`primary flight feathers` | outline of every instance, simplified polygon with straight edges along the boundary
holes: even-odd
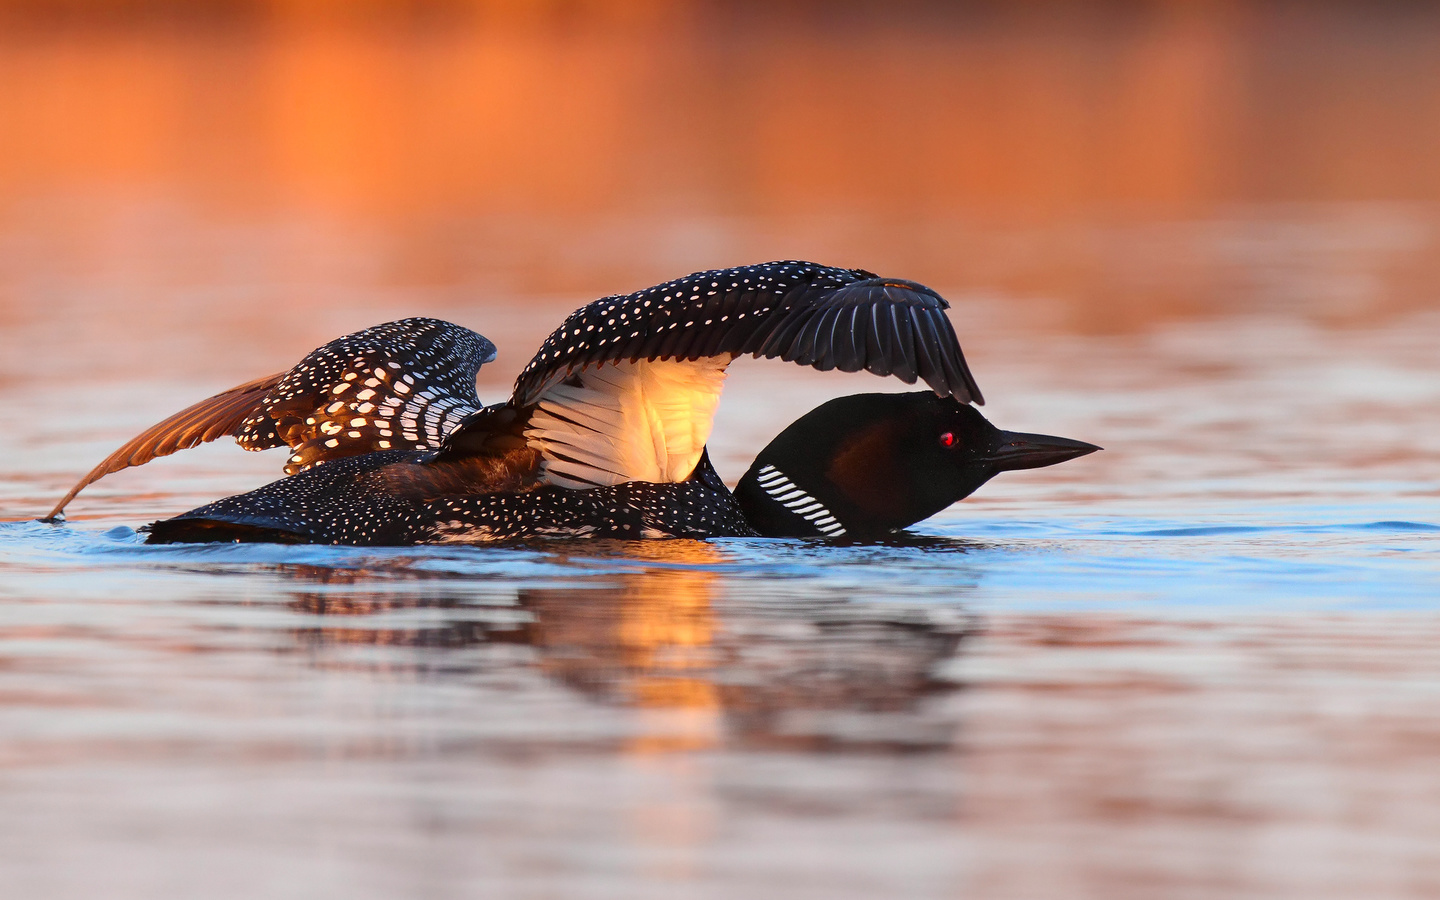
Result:
[[[548,338],[520,375],[508,403],[483,409],[474,389],[477,370],[496,355],[493,344],[468,329],[435,319],[405,319],[357,332],[316,349],[292,370],[228,390],[164,420],[128,442],[83,479],[50,513],[53,519],[81,489],[106,474],[229,434],[248,450],[289,445],[288,474],[337,458],[387,449],[441,450],[446,458],[525,445],[541,454],[539,481],[573,489],[638,481],[675,482],[690,476],[705,445],[727,365],[739,355],[782,359],[818,369],[893,375],[910,385],[921,379],[938,395],[983,404],[939,295],[920,285],[855,270],[784,261],[697,273],[628,295],[603,298],[576,311]]]
[[[256,409],[258,403],[280,382],[285,373],[278,373],[237,386],[186,408],[147,429],[121,446],[82,478],[57,504],[45,519],[54,521],[74,497],[83,489],[106,475],[193,447],[227,435],[234,435],[243,421]]]

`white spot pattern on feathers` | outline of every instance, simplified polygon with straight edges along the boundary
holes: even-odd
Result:
[[[236,438],[245,449],[263,449],[280,444],[269,412],[290,403],[285,415],[294,415],[294,401],[318,394],[326,399],[313,409],[302,412],[305,428],[289,427],[284,434],[295,451],[287,462],[286,472],[294,473],[340,456],[393,448],[395,436],[388,419],[397,416],[407,419],[405,440],[415,449],[439,444],[457,424],[481,405],[474,392],[474,371],[495,357],[493,345],[468,329],[435,319],[411,318],[377,326],[333,341],[308,355],[262,400],[262,411],[247,418]]]

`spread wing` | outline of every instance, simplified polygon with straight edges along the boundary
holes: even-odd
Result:
[[[947,302],[924,285],[793,260],[697,273],[628,295],[603,298],[575,312],[547,339],[519,377],[512,398],[504,408],[484,411],[449,436],[440,458],[511,448],[518,437],[542,453],[541,480],[576,489],[633,481],[680,482],[693,471],[706,442],[728,364],[739,355],[780,359],[819,369],[894,375],[910,385],[921,379],[940,395],[983,404],[945,311]]]
[[[249,382],[207,399],[161,421],[125,444],[77,483],[47,517],[53,521],[82,489],[105,475],[228,435],[249,451],[289,445],[292,450],[284,469],[289,475],[333,459],[387,449],[428,449],[439,446],[446,434],[481,406],[474,387],[479,366],[496,358],[493,343],[468,329],[436,319],[407,318],[344,336],[316,349],[288,372]]]
[[[425,318],[407,318],[347,335],[316,349],[285,375],[243,422],[235,435],[242,448],[256,450],[286,445],[293,449],[284,470],[291,475],[330,460],[381,450],[400,449],[424,450],[438,447],[449,430],[482,406],[474,389],[478,368],[496,358],[495,345],[477,333],[448,322]]]
[[[161,421],[125,443],[82,478],[57,504],[47,517],[48,522],[56,520],[71,500],[83,489],[106,475],[222,437],[235,434],[242,423],[284,376],[280,373],[237,386],[193,405]]]

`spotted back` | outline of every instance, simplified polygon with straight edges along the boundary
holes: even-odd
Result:
[[[628,295],[603,298],[575,312],[549,337],[518,378],[512,404],[526,407],[576,372],[605,362],[673,359],[683,361],[743,354],[791,361],[821,370],[864,371],[896,376],[908,384],[922,378],[939,396],[953,396],[963,402],[984,402],[966,364],[954,331],[944,311],[949,305],[932,290],[913,282],[881,278],[867,271],[829,267],[802,261],[777,262],[700,272]]]
[[[438,447],[448,432],[481,406],[474,387],[479,367],[495,358],[495,346],[482,336],[454,324],[430,318],[408,318],[363,330],[332,341],[312,352],[286,374],[236,432],[237,441],[246,449],[259,450],[288,444],[293,449],[284,470],[291,475],[324,461],[382,450],[424,450]]]

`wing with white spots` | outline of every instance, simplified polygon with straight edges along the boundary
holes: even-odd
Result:
[[[503,423],[489,410],[448,438],[444,455],[483,451],[492,434],[520,435],[543,455],[542,480],[567,487],[586,488],[632,481],[675,482],[689,476],[707,439],[728,363],[740,355],[780,359],[819,369],[894,375],[909,384],[922,379],[939,395],[983,403],[939,295],[920,284],[793,260],[697,273],[628,295],[603,298],[575,312],[547,339],[519,377]]]
[[[293,448],[284,470],[291,475],[328,460],[381,450],[400,449],[424,450],[438,447],[450,430],[481,406],[474,387],[479,367],[495,358],[495,347],[487,339],[465,328],[435,319],[409,318],[373,327],[338,339],[315,350],[285,375],[241,426],[236,435],[242,447],[256,450],[285,445]]]
[[[474,387],[479,367],[495,358],[495,348],[487,339],[467,329],[437,319],[411,318],[380,325],[339,338],[313,351],[288,372],[244,384],[204,400],[156,424],[121,447],[82,479],[48,516],[54,520],[79,491],[105,475],[228,435],[249,451],[289,445],[293,449],[284,470],[290,475],[329,460],[386,449],[426,449],[439,446],[446,434],[481,406]]]
[[[606,362],[650,360],[692,361],[729,355],[777,358],[822,370],[865,371],[897,377],[909,385],[923,379],[938,395],[984,404],[945,311],[949,304],[932,290],[914,282],[879,277],[866,271],[827,267],[801,261],[783,261],[697,273],[628,295],[603,298],[573,313],[544,343],[518,379],[512,402],[520,407],[534,404],[548,389],[580,370]]]

